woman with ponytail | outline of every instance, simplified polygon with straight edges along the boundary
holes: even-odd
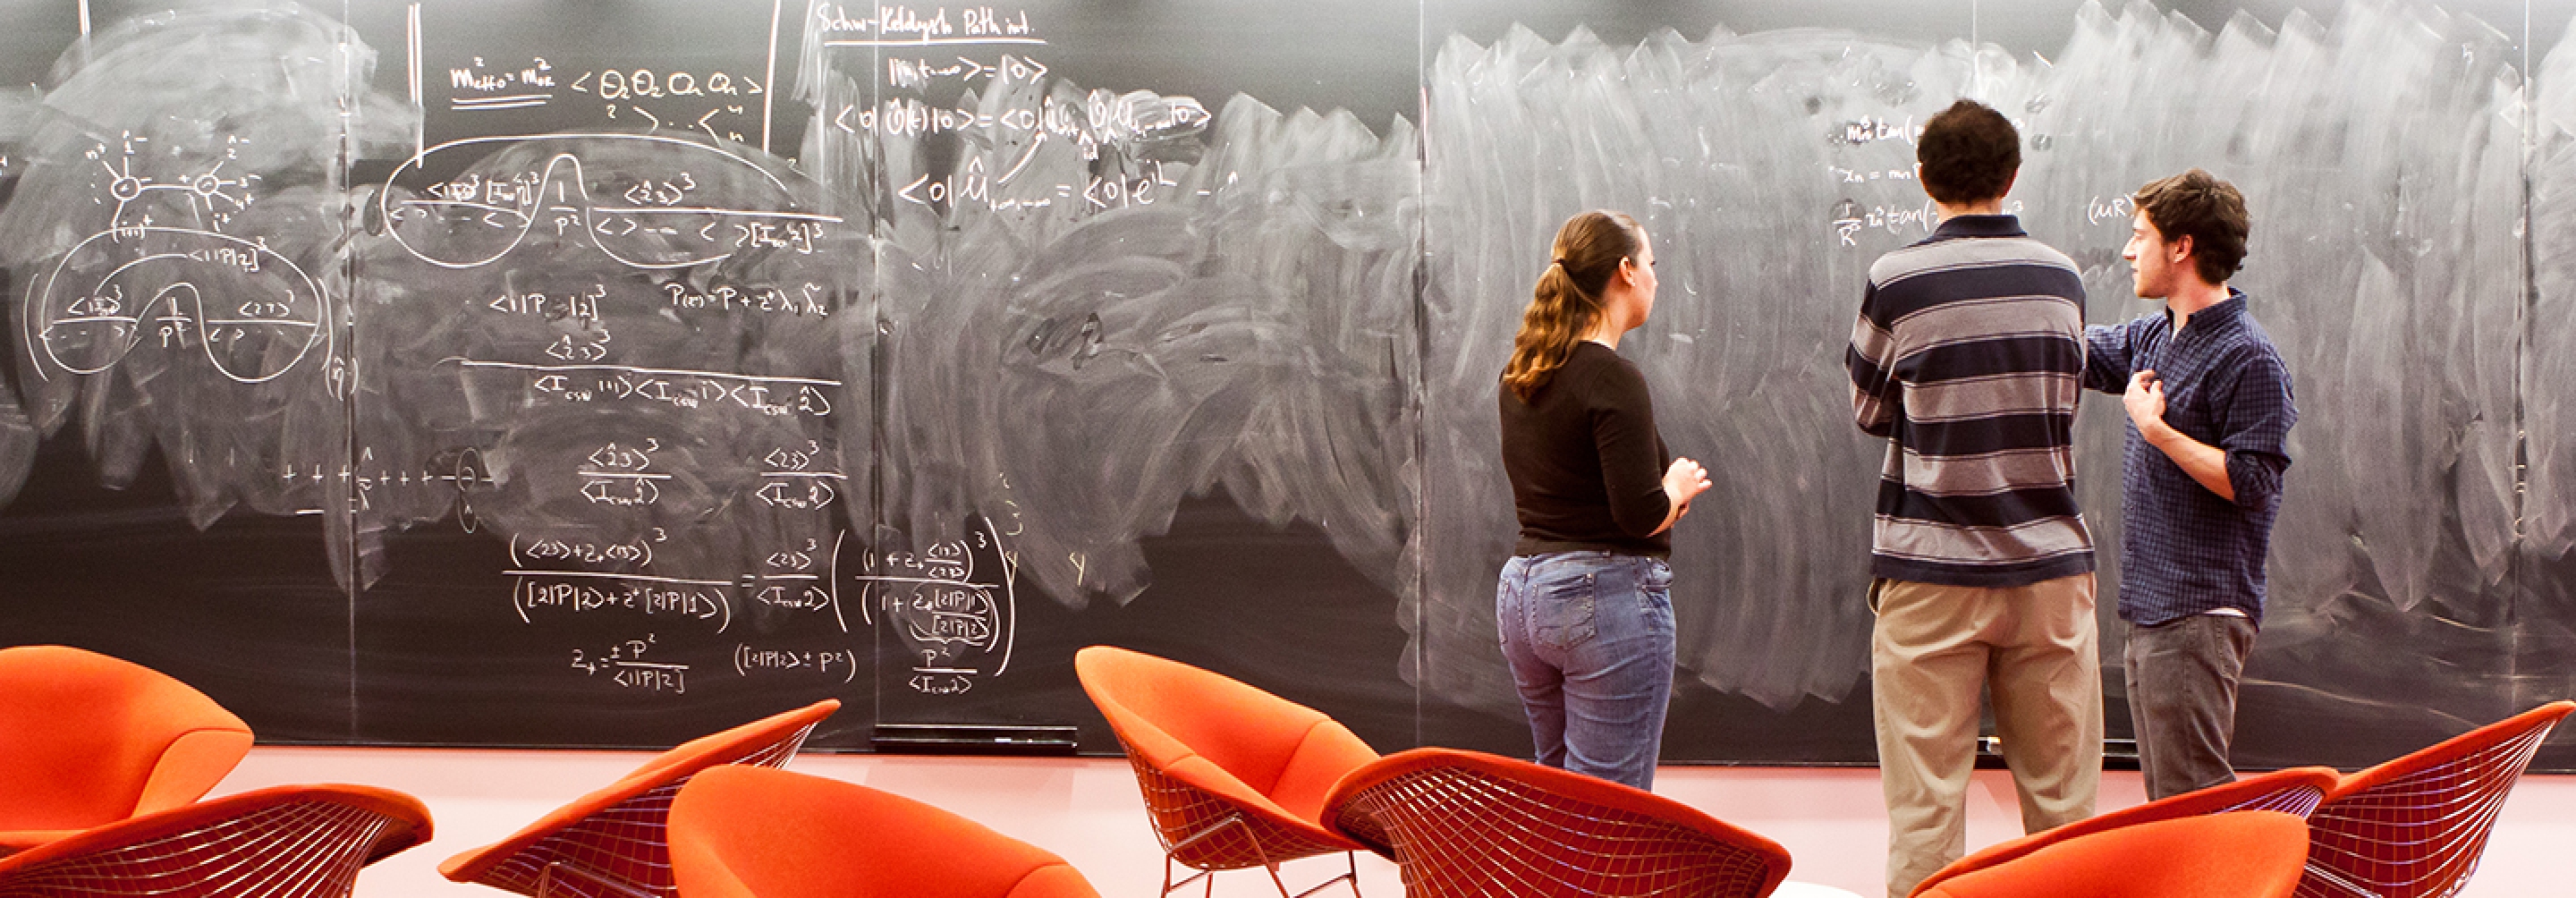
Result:
[[[1651,787],[1674,670],[1675,632],[1670,602],[1669,529],[1710,481],[1699,463],[1670,456],[1656,428],[1646,383],[1638,368],[1615,352],[1620,336],[1645,322],[1655,299],[1654,256],[1646,234],[1629,215],[1595,210],[1575,215],[1562,227],[1527,308],[1499,389],[1504,467],[1511,482],[1520,529],[1514,556],[1504,566],[1496,596],[1501,642],[1530,724],[1540,763],[1642,788]]]

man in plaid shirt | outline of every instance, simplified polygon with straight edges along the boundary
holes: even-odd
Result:
[[[2088,327],[2084,387],[2122,396],[2129,417],[2123,461],[2123,541],[2117,614],[2128,624],[2123,670],[2148,797],[2158,799],[2235,780],[2229,760],[2238,682],[2264,611],[2268,545],[2281,500],[2287,436],[2296,419],[2290,376],[2273,342],[2248,312],[2246,294],[2227,285],[2245,255],[2250,223],[2242,195],[2230,184],[2198,169],[2146,184],[2134,196],[2137,209],[2125,255],[2133,264],[2137,296],[2166,300],[2166,311],[2118,325]]]

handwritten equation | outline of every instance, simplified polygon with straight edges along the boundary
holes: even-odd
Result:
[[[1058,210],[1080,215],[1153,204],[1175,195],[1180,183],[1170,165],[1176,158],[1198,158],[1194,148],[1214,119],[1205,106],[1189,96],[1166,96],[1150,91],[1062,93],[1047,90],[1050,67],[1034,55],[1046,41],[1029,13],[983,7],[921,9],[881,4],[864,15],[844,6],[817,6],[814,27],[822,35],[821,46],[870,48],[884,94],[864,102],[843,102],[825,109],[822,120],[846,138],[916,139],[959,134],[981,149],[952,171],[898,176],[893,192],[896,201],[937,213],[971,209],[994,213]],[[1035,166],[1040,157],[1068,152],[1081,166]]]
[[[603,677],[622,689],[636,692],[686,694],[689,664],[643,660],[657,642],[657,636],[648,633],[644,638],[624,640],[596,650],[573,649],[569,667],[593,678]]]
[[[537,395],[574,403],[647,402],[694,410],[730,407],[775,417],[800,416],[825,419],[833,413],[830,395],[843,386],[838,379],[746,374],[720,371],[599,364],[546,364],[450,357],[441,361],[471,370],[523,372],[527,389]]]
[[[737,644],[732,656],[734,668],[738,676],[749,678],[762,674],[804,674],[845,685],[854,682],[860,671],[860,659],[856,650],[762,649],[746,644]]]
[[[862,609],[872,625],[879,616],[914,660],[906,684],[916,692],[937,696],[967,693],[983,678],[1003,675],[1008,669],[1016,630],[1015,561],[989,520],[979,517],[972,520],[965,536],[919,551],[871,551],[857,580],[866,585]]]
[[[756,570],[728,579],[705,579],[654,574],[657,547],[674,539],[665,527],[652,527],[647,535],[622,539],[513,534],[510,539],[513,610],[523,624],[535,625],[540,617],[611,615],[682,618],[707,625],[715,635],[729,632],[738,617],[754,608],[829,618],[836,633],[848,633],[837,576],[840,536],[806,539],[766,554]]]
[[[841,217],[803,210],[787,183],[738,153],[674,137],[632,134],[559,134],[534,137],[483,137],[448,142],[411,157],[389,177],[377,205],[395,239],[417,259],[445,268],[474,268],[493,264],[534,237],[585,244],[624,266],[647,270],[688,268],[723,261],[740,253],[774,249],[808,256],[821,251],[826,227],[840,223]],[[580,150],[611,149],[625,159],[646,156],[660,160],[653,171],[610,170],[587,175]],[[712,176],[691,169],[701,165],[722,171],[725,181],[759,184],[762,197],[705,197],[697,186]],[[425,186],[417,196],[395,184],[461,157],[470,164],[461,175]]]

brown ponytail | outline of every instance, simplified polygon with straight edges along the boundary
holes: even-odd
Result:
[[[1623,213],[1597,210],[1580,213],[1567,220],[1554,240],[1551,263],[1538,279],[1502,379],[1504,386],[1526,403],[1547,384],[1554,371],[1565,363],[1575,346],[1603,313],[1602,294],[1623,259],[1633,258],[1643,251],[1642,229],[1632,217]]]

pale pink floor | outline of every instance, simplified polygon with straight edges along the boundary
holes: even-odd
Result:
[[[645,752],[260,747],[215,791],[219,794],[294,782],[354,782],[399,789],[423,799],[436,819],[435,840],[370,867],[359,879],[356,898],[485,898],[503,893],[444,881],[436,864],[453,854],[494,841],[570,799],[612,781],[652,756]],[[791,763],[794,770],[868,785],[943,807],[1060,854],[1085,873],[1107,898],[1154,898],[1163,880],[1160,853],[1147,827],[1132,770],[1122,759],[1012,759],[806,754]],[[1881,893],[1885,822],[1875,769],[1665,767],[1658,774],[1657,791],[1777,840],[1793,853],[1792,879],[1846,889],[1872,898]],[[2460,896],[2470,898],[2570,894],[2564,866],[2576,838],[2576,776],[2529,776],[2503,811],[2481,870]],[[2020,833],[2008,774],[1981,770],[1970,800],[1970,850]],[[1401,886],[1391,863],[1361,855],[1361,891],[1370,898],[1400,898]],[[2137,803],[2144,798],[2136,773],[2106,773],[2100,803],[2105,810]],[[1265,875],[1254,871],[1219,874],[1216,894],[1244,898],[1276,894]],[[1299,861],[1287,867],[1292,892],[1340,870],[1340,859]]]

